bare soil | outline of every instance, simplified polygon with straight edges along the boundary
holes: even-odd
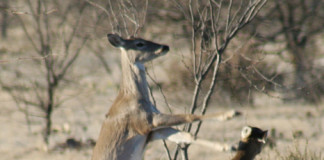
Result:
[[[53,127],[55,131],[51,137],[49,148],[45,147],[42,140],[42,123],[41,118],[35,117],[31,118],[31,124],[27,126],[24,114],[18,110],[14,103],[6,93],[0,92],[1,97],[0,102],[1,107],[0,118],[0,123],[2,130],[0,133],[0,151],[1,159],[6,160],[59,160],[63,159],[70,160],[84,160],[91,159],[92,147],[57,149],[54,148],[59,144],[64,143],[66,139],[72,137],[84,143],[89,139],[97,139],[104,116],[109,107],[112,98],[105,98],[105,96],[99,96],[95,98],[90,96],[86,99],[87,94],[79,97],[82,101],[79,103],[68,103],[63,107],[54,112]],[[257,126],[264,129],[274,132],[270,137],[275,145],[272,149],[267,145],[257,159],[277,159],[282,156],[286,155],[291,151],[295,151],[296,146],[302,152],[306,146],[309,151],[318,153],[324,151],[324,136],[323,132],[324,124],[324,109],[323,105],[315,106],[296,104],[284,104],[278,100],[263,96],[259,96],[256,106],[252,107],[233,107],[243,112],[243,116],[224,123],[209,121],[204,122],[199,137],[211,140],[235,144],[239,141],[241,128],[245,125]],[[234,153],[226,152],[218,152],[208,148],[202,148],[199,146],[191,146],[189,150],[189,155],[190,159],[210,160],[213,159],[230,159]],[[156,160],[167,159],[167,157],[161,141],[156,141],[148,145],[145,154],[145,159]],[[231,108],[228,107],[213,106],[209,113],[216,111],[223,111]],[[181,112],[182,107],[174,107],[175,112]],[[117,92],[113,90],[110,94],[107,92],[103,94],[112,96]],[[176,145],[168,143],[172,152]],[[157,98],[158,101],[162,103],[162,98]],[[171,103],[175,105],[180,102]]]

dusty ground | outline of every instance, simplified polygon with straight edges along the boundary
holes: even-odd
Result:
[[[57,131],[51,138],[50,146],[48,152],[44,151],[44,146],[42,142],[41,131],[42,124],[40,119],[34,118],[28,130],[24,115],[18,111],[14,104],[6,94],[0,92],[1,97],[0,102],[1,107],[0,118],[0,123],[2,130],[0,133],[0,151],[1,159],[6,160],[59,160],[63,159],[72,160],[81,160],[90,159],[92,150],[91,148],[86,148],[78,150],[74,149],[58,150],[52,150],[56,144],[63,142],[66,138],[73,137],[78,140],[85,141],[89,138],[96,139],[100,129],[101,123],[111,101],[103,96],[94,98],[90,96],[89,100],[84,100],[77,104],[71,105],[70,107],[60,108],[54,113],[54,127]],[[210,121],[204,122],[199,136],[211,140],[225,142],[233,144],[239,141],[240,129],[245,125],[254,125],[262,128],[271,130],[275,129],[276,146],[273,150],[266,146],[258,159],[276,159],[280,155],[285,155],[297,147],[301,150],[305,149],[306,143],[308,149],[313,152],[324,152],[324,136],[323,132],[324,124],[324,107],[321,105],[317,107],[311,106],[284,104],[275,99],[269,99],[269,97],[259,97],[255,107],[243,107],[237,108],[245,114],[241,117],[237,118],[224,123]],[[216,152],[210,149],[197,146],[192,146],[189,151],[191,159],[211,160],[212,159],[229,159],[234,153],[226,153]],[[147,148],[145,155],[145,159],[167,159],[161,140],[150,144]],[[227,107],[213,106],[214,110],[220,111],[230,109]],[[111,93],[103,93],[106,94],[114,94],[114,89]],[[92,101],[101,102],[96,104]],[[163,100],[157,98],[158,102]],[[181,108],[175,111],[180,112]],[[169,144],[173,149],[174,145]]]

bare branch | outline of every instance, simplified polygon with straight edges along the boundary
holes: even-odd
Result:
[[[282,87],[282,85],[275,82],[272,80],[277,76],[274,76],[274,77],[270,79],[268,78],[264,75],[254,66],[252,66],[253,70],[263,79],[268,82],[269,82],[275,85],[276,86]]]
[[[172,160],[172,158],[168,147],[165,140],[162,140],[163,144],[167,154],[169,160]]]
[[[227,37],[227,35],[229,32],[228,33],[229,29],[230,25],[229,27],[231,20],[231,14],[232,4],[232,0],[230,0],[228,7],[227,17],[226,21],[225,32],[225,37]]]
[[[110,14],[111,12],[112,18],[113,19],[115,24],[119,25],[116,15],[112,7],[111,0],[108,0],[109,4]],[[115,28],[113,28],[113,32],[114,31],[120,34],[121,34],[119,28],[117,28],[117,32]]]
[[[37,47],[36,43],[29,33],[26,27],[26,25],[20,16],[21,15],[16,14],[19,22],[20,22],[21,25],[25,35],[26,35],[26,36],[28,40],[32,45],[34,49],[37,53],[40,53],[40,49]]]
[[[81,51],[88,39],[88,37],[87,37],[85,38],[84,38],[81,44],[76,50],[74,53],[74,55],[68,60],[67,61],[64,66],[63,66],[61,70],[58,74],[56,78],[56,82],[60,81],[65,75],[67,71],[73,63],[77,58],[79,55]]]
[[[203,116],[206,112],[207,108],[208,107],[211,96],[214,91],[215,86],[217,78],[217,75],[219,67],[221,61],[221,57],[218,53],[217,56],[216,64],[214,64],[214,69],[211,83],[210,84],[208,91],[204,98],[203,105],[202,103],[202,108],[201,112]],[[201,120],[198,124],[198,125],[194,134],[196,136],[198,135],[202,122]]]
[[[77,30],[79,29],[78,26],[80,26],[80,22],[82,18],[84,11],[85,7],[84,6],[80,9],[79,14],[80,14],[73,26],[72,25],[73,30],[69,37],[68,36],[67,41],[64,41],[65,48],[66,58],[69,54],[69,49],[72,43],[76,36]]]
[[[109,21],[112,29],[113,27],[114,29],[113,21],[115,20],[110,16],[109,11],[100,5],[89,0],[86,1],[93,6],[98,8],[103,11],[104,11],[104,12],[106,15],[110,20]],[[109,3],[110,8],[111,6],[111,4]]]
[[[196,46],[195,42],[196,38],[195,36],[196,34],[195,27],[194,14],[192,10],[192,6],[193,4],[192,0],[189,0],[189,10],[191,21],[192,32],[192,36],[191,40],[193,49],[192,50],[192,56],[193,70],[194,75],[195,73],[195,78],[196,82],[197,75],[196,75],[198,72],[196,68]]]
[[[88,0],[85,1],[87,2],[93,6],[103,11],[104,11],[104,14],[105,12],[108,17],[109,17],[110,14],[109,14],[108,10],[103,7],[100,5],[92,1]]]
[[[101,53],[97,52],[92,49],[93,52],[98,59],[100,61],[104,68],[107,73],[110,74],[111,72],[111,70],[106,61],[104,57]]]
[[[148,77],[152,80],[154,84],[158,87],[160,92],[162,95],[166,105],[167,105],[167,107],[170,113],[172,113],[171,107],[170,106],[164,93],[161,87],[154,79],[151,75],[147,72]]]
[[[246,74],[245,74],[240,71],[241,72],[239,72],[242,77],[252,86],[258,91],[265,94],[270,97],[275,98],[282,99],[286,99],[286,98],[278,96],[273,95],[271,94],[267,91],[266,91],[264,86],[261,88],[260,88],[256,85],[248,78]]]

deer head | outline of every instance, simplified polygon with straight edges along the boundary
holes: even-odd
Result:
[[[124,52],[126,53],[128,58],[130,62],[131,63],[135,64],[136,63],[144,63],[151,60],[163,55],[164,55],[169,51],[169,47],[167,45],[163,45],[159,44],[139,38],[124,39],[118,35],[116,34],[108,34],[108,39],[111,44],[115,47],[119,48]]]

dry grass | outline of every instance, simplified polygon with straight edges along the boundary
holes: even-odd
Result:
[[[287,153],[285,154],[278,152],[279,156],[280,159],[283,160],[323,160],[324,158],[321,152],[316,152],[312,150],[308,149],[310,148],[307,146],[311,144],[306,144],[303,148],[302,150],[301,147],[297,144],[295,144],[293,148],[288,151],[288,155]]]

